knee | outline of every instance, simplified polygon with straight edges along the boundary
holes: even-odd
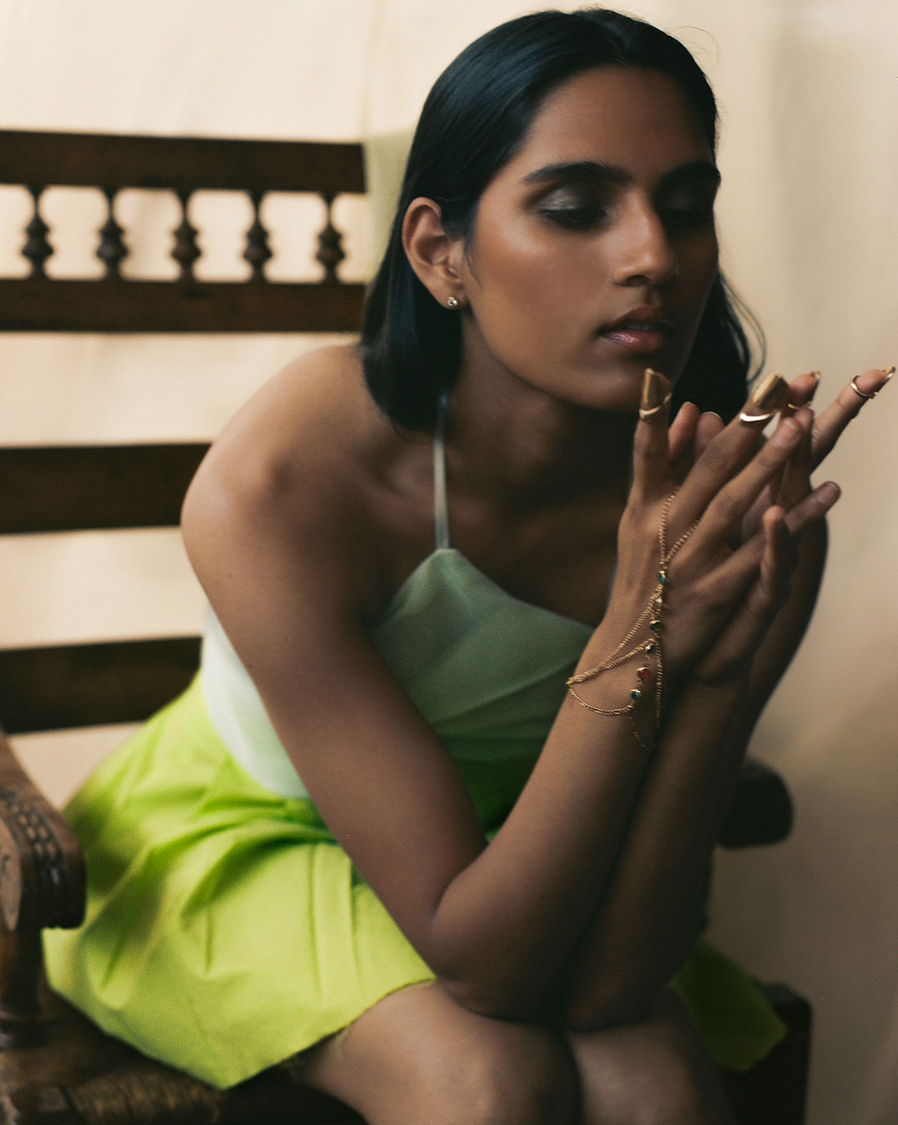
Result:
[[[426,1075],[424,1097],[430,1106],[422,1106],[420,1120],[444,1122],[448,1125],[574,1125],[577,1119],[578,1095],[576,1068],[565,1044],[542,1029],[498,1022],[487,1035],[476,1037],[476,1042],[457,1044],[443,1056],[443,1064]]]
[[[672,1001],[658,1004],[657,1017],[642,1024],[599,1033],[573,1036],[571,1041],[580,1070],[586,1119],[602,1125],[736,1125],[721,1085],[701,1044]]]
[[[717,1090],[714,1076],[693,1065],[692,1061],[678,1052],[666,1052],[662,1046],[658,1051],[648,1074],[639,1086],[640,1096],[637,1104],[632,1107],[632,1117],[626,1118],[635,1125],[728,1125],[731,1119],[721,1091]]]

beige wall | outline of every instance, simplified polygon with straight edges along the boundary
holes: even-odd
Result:
[[[895,764],[898,594],[892,571],[898,553],[897,390],[892,388],[868,409],[825,469],[845,490],[833,515],[830,564],[816,619],[801,652],[758,729],[755,749],[787,775],[798,804],[797,830],[785,847],[720,859],[714,895],[714,937],[765,978],[783,977],[809,994],[817,1009],[810,1125],[889,1125],[898,1119],[898,774]],[[723,114],[721,228],[728,272],[768,330],[770,370],[822,369],[824,401],[854,372],[898,358],[895,251],[898,244],[898,9],[893,0],[637,0],[627,8],[668,28],[694,48],[717,90]],[[502,0],[157,0],[0,0],[0,126],[350,139],[408,128],[430,82],[458,49],[485,28],[534,6]],[[308,339],[17,339],[0,341],[0,439],[17,442],[212,436],[237,404]],[[79,535],[39,556],[35,544],[17,543],[0,553],[0,644],[86,634],[99,614],[106,635],[197,627],[203,605],[174,536],[142,531],[105,545]],[[0,191],[0,271],[19,268],[6,244],[17,241],[24,203]],[[60,789],[58,749],[43,741],[28,747],[38,772]],[[364,274],[368,250],[363,216],[350,214],[352,273]],[[60,215],[87,214],[96,202],[58,203]],[[224,247],[214,263],[222,273],[234,269],[235,254]],[[84,258],[72,234],[67,269]],[[128,205],[152,214],[154,205],[139,199]]]

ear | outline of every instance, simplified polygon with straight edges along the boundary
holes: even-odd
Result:
[[[432,200],[423,197],[415,199],[410,205],[403,220],[403,245],[409,262],[417,277],[442,307],[458,307],[466,303],[460,268],[463,251],[462,240],[449,237],[443,228],[440,207]],[[452,297],[459,305],[447,305]]]

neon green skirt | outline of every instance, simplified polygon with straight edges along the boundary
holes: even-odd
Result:
[[[258,785],[233,759],[210,723],[198,679],[186,693],[153,719],[95,773],[65,811],[85,853],[89,878],[86,922],[79,930],[45,932],[47,966],[51,985],[107,1031],[151,1056],[225,1089],[342,1029],[390,992],[433,976],[329,833],[311,801],[280,798]],[[781,1038],[784,1027],[742,970],[702,942],[675,981],[716,1063],[746,1070]]]

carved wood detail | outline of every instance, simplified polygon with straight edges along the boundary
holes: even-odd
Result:
[[[176,193],[181,207],[181,222],[174,232],[175,243],[172,252],[172,257],[178,262],[180,269],[180,280],[189,281],[193,280],[193,268],[196,261],[201,255],[197,239],[199,231],[189,222],[188,207],[190,198],[193,193],[189,191],[180,191]]]
[[[260,206],[265,193],[256,191],[248,192],[253,209],[254,219],[246,234],[247,244],[243,254],[244,259],[250,264],[252,269],[251,280],[255,282],[266,282],[265,271],[265,266],[267,262],[273,255],[269,245],[269,233],[260,220]]]
[[[114,215],[114,203],[117,193],[117,189],[104,187],[103,192],[107,202],[108,213],[106,221],[99,231],[100,241],[96,256],[105,264],[105,277],[110,278],[119,278],[120,264],[127,256],[129,252],[123,238],[124,230],[117,222]]]
[[[29,186],[28,190],[32,197],[33,205],[33,212],[32,217],[25,229],[26,241],[22,249],[22,254],[31,264],[31,277],[45,277],[45,262],[53,254],[53,248],[48,239],[49,228],[40,213],[40,199],[44,190],[44,186]]]
[[[326,210],[326,224],[318,236],[319,248],[316,254],[316,258],[324,267],[325,272],[322,280],[322,284],[331,284],[340,283],[337,271],[340,263],[346,256],[342,248],[342,235],[332,224],[332,207],[336,194],[323,192],[320,195],[325,204]]]

